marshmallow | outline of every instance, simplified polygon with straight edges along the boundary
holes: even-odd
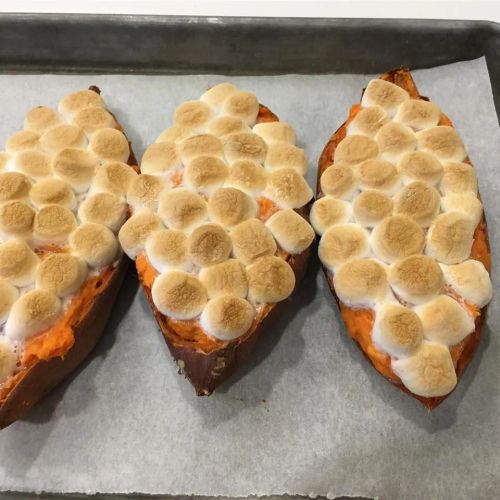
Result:
[[[122,132],[114,128],[100,128],[93,133],[89,142],[89,150],[91,151],[102,160],[115,161],[126,163],[130,155],[130,148],[128,140]]]
[[[109,265],[114,261],[119,249],[119,246],[116,237],[110,229],[102,225],[94,223],[84,223],[79,226],[73,231],[69,237],[69,243],[71,252],[86,261],[89,266],[93,268],[102,268]]]
[[[163,229],[163,225],[159,216],[145,208],[136,213],[125,222],[119,231],[118,238],[121,245],[124,251],[131,259],[135,259],[140,252],[144,249],[147,240],[151,233],[159,229]]]
[[[248,302],[242,298],[229,295],[224,295],[208,301],[200,317],[200,324],[207,334],[220,340],[226,341],[230,341],[239,337],[249,330],[253,322],[255,314],[254,307]]]
[[[229,259],[228,260],[212,266],[202,268],[199,274],[199,279],[206,289],[209,298],[212,299],[219,296],[228,294],[244,298],[248,295],[248,280],[246,274],[245,268],[239,259]]]
[[[374,106],[381,106],[389,115],[393,116],[396,112],[400,104],[410,99],[408,92],[395,84],[379,79],[373,79],[368,84],[363,94],[361,102],[363,107]]]
[[[152,288],[152,295],[153,301],[157,309],[163,314],[177,320],[188,320],[196,317],[201,313],[208,299],[205,289],[199,280],[194,276],[188,273],[180,271],[169,271],[162,274],[155,279]]]
[[[300,208],[309,202],[313,196],[313,193],[306,181],[297,171],[291,168],[281,168],[274,171],[269,174],[267,186],[264,194],[281,208]]]
[[[195,228],[189,237],[188,244],[188,251],[190,258],[194,264],[200,267],[205,267],[220,263],[227,260],[231,252],[232,246],[231,239],[225,229],[220,225],[212,223],[208,223]]]
[[[423,342],[413,355],[406,358],[392,361],[392,369],[400,378],[405,387],[410,390],[413,394],[424,397],[435,397],[444,396],[450,393],[455,387],[457,383],[457,378],[451,356],[447,347],[433,342]]]
[[[147,257],[155,269],[160,273],[175,269],[184,270],[187,268],[189,262],[188,247],[188,238],[183,232],[170,229],[161,229],[153,232],[148,236],[145,246]]]
[[[252,218],[240,223],[232,228],[230,235],[233,245],[233,255],[247,265],[261,257],[273,255],[277,249],[276,243],[269,229],[265,226],[263,222],[258,219]]]
[[[292,255],[300,254],[310,246],[314,240],[314,230],[304,218],[292,209],[280,210],[274,214],[267,220],[266,225],[270,230],[280,247],[288,253]]]
[[[233,226],[252,217],[256,217],[258,213],[258,206],[254,199],[244,192],[232,187],[224,187],[216,190],[210,197],[208,201],[208,212],[210,219],[225,226]]]
[[[13,285],[17,287],[24,287],[33,283],[35,279],[35,272],[40,260],[24,240],[16,239],[10,239],[0,245],[0,278],[7,280]]]
[[[348,202],[327,195],[316,200],[311,209],[309,216],[311,225],[313,226],[317,234],[321,235],[330,227],[336,224],[342,224],[348,222],[351,216],[352,211],[351,206]]]
[[[124,222],[126,218],[127,206],[126,201],[113,194],[104,192],[98,193],[87,198],[82,202],[78,210],[78,216],[81,222],[91,222],[104,225],[116,233]]]
[[[62,307],[60,299],[53,293],[49,291],[41,289],[34,289],[20,296],[13,305],[5,326],[5,333],[8,339],[23,340],[43,331],[54,325],[57,321],[60,315]]]
[[[290,296],[295,287],[295,276],[293,271],[289,264],[284,260],[278,257],[272,256],[267,256],[256,259],[252,264],[247,267],[247,274],[249,286],[248,296],[251,301],[255,303],[275,303],[284,300]]]
[[[433,154],[443,161],[460,162],[466,158],[467,154],[464,146],[458,134],[454,128],[449,126],[437,126],[416,133],[418,144],[418,149],[426,151]]]

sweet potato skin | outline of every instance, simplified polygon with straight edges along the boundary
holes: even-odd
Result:
[[[475,330],[464,341],[464,346],[461,354],[457,361],[455,370],[459,381],[479,345],[487,314],[487,305],[480,310],[480,314],[475,320]],[[330,138],[320,156],[318,164],[317,189],[317,196],[321,194],[320,179],[322,174],[330,164],[336,147],[346,135],[347,122],[344,122]],[[401,67],[383,74],[380,78],[395,84],[405,89],[412,98],[429,99],[420,95],[408,68]],[[427,398],[416,395],[407,389],[395,374],[395,379],[390,379],[382,375],[404,392],[418,400],[430,411],[440,405],[451,393],[444,396]],[[486,247],[486,253],[479,258],[489,271],[490,265],[490,250],[486,220],[484,214],[473,238],[480,236]],[[335,291],[332,274],[323,265],[322,267],[330,289],[340,309],[347,308],[340,301]],[[355,339],[352,332],[347,332],[353,339],[374,368],[379,372],[369,355]],[[452,125],[447,117],[443,116],[445,123]]]
[[[158,311],[153,302],[150,287],[141,281],[142,286],[162,334],[171,354],[178,366],[179,370],[193,385],[198,396],[206,396],[210,394],[242,365],[250,355],[258,339],[271,324],[274,318],[278,317],[286,308],[287,301],[267,305],[263,318],[258,324],[254,324],[251,330],[239,338],[209,353],[203,352],[194,345],[180,345],[175,342],[175,333],[167,321],[165,316]],[[289,256],[287,260],[295,274],[297,287],[304,276],[311,253],[312,245],[299,255]],[[278,121],[278,117],[265,106],[260,105],[257,123]],[[307,219],[309,212],[310,204],[296,211]]]
[[[116,264],[108,281],[95,298],[91,307],[85,316],[78,319],[78,323],[72,326],[74,338],[74,344],[63,357],[54,357],[47,360],[39,360],[23,372],[22,376],[0,405],[0,430],[8,426],[23,416],[40,400],[71,373],[89,354],[93,349],[102,335],[113,306],[129,266],[129,258],[123,253]],[[132,168],[136,169],[137,162],[129,140],[130,154],[127,162]],[[88,88],[100,94],[100,89],[94,85]],[[113,115],[117,124],[117,128],[123,132],[122,128],[115,116]]]

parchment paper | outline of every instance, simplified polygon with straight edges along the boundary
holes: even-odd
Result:
[[[385,498],[494,498],[500,491],[500,344],[496,326],[500,323],[498,300],[492,302],[482,344],[455,393],[432,414],[377,374],[347,335],[315,257],[301,289],[290,301],[288,311],[264,337],[249,364],[209,398],[197,398],[191,386],[177,372],[132,271],[127,278],[103,340],[82,368],[40,403],[26,418],[0,433],[0,490],[61,492],[175,494],[245,496],[250,494],[361,495]],[[227,79],[219,76],[14,76],[2,75],[0,142],[21,125],[26,110],[41,103],[55,106],[60,95],[93,84],[99,85],[108,104],[125,127],[139,159],[145,147],[171,122],[173,110],[182,100],[198,97],[207,86]],[[498,294],[497,264],[500,217],[499,188],[500,136],[484,59],[414,72],[421,93],[434,99],[451,117],[465,141],[478,172],[480,189],[487,212],[493,256],[493,281]],[[250,89],[282,119],[292,123],[310,159],[309,181],[315,185],[317,159],[330,134],[340,125],[370,77],[361,75],[289,76],[228,78],[244,88]]]

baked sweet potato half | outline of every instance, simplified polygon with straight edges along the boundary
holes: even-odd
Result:
[[[77,367],[93,349],[102,334],[128,266],[128,258],[121,252],[116,234],[130,213],[124,197],[128,185],[137,175],[136,161],[129,142],[113,114],[106,109],[98,88],[94,87],[69,94],[59,101],[58,111],[44,106],[33,108],[26,116],[23,130],[12,135],[6,142],[6,151],[1,153],[2,169],[0,176],[0,380],[0,428],[4,428],[19,418]]]
[[[492,292],[488,232],[472,163],[450,119],[429,99],[420,95],[408,69],[400,68],[386,73],[369,83],[362,96],[361,103],[352,106],[347,119],[330,138],[319,159],[317,199],[311,210],[311,222],[321,237],[318,251],[329,286],[338,304],[347,331],[377,371],[395,385],[418,400],[430,410],[438,406],[454,389],[478,345]]]
[[[119,236],[124,251],[135,260],[139,278],[163,336],[179,369],[190,380],[198,395],[208,395],[242,365],[273,317],[278,315],[305,272],[315,232],[307,222],[308,204],[313,194],[304,177],[308,163],[303,150],[295,146],[295,134],[291,126],[281,121],[251,93],[241,91],[231,84],[222,83],[206,91],[199,100],[187,101],[176,108],[174,115],[174,125],[161,133],[156,142],[147,148],[141,162],[141,174],[127,195],[134,214],[121,229]]]

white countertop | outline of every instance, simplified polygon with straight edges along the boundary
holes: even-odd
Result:
[[[0,12],[30,12],[93,13],[187,15],[220,16],[314,17],[353,17],[378,18],[468,19],[500,21],[500,0],[437,0],[433,1],[423,0],[401,0],[395,1],[373,0],[332,0],[316,1],[294,0],[200,0],[196,1],[188,0],[175,1],[155,0],[2,0],[0,4]]]

